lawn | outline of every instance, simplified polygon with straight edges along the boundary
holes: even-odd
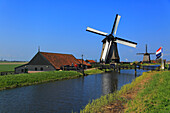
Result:
[[[0,72],[5,71],[14,71],[15,67],[17,67],[23,64],[0,64]]]

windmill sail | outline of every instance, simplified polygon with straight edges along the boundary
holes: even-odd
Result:
[[[113,32],[115,36],[116,35],[117,29],[121,16],[117,14],[114,22],[111,34],[113,35]]]
[[[116,37],[115,39],[117,40],[113,41],[124,45],[125,45],[136,48],[137,44],[137,43],[123,39]]]
[[[146,53],[135,53],[138,55],[144,55]]]
[[[104,62],[106,62],[109,52],[110,48],[112,42],[107,40],[106,41],[105,46],[103,52],[102,57],[101,55],[101,60]]]
[[[150,56],[152,54],[156,54],[154,53],[148,53],[147,47],[147,43],[146,46],[145,50],[146,49],[145,53],[135,53],[138,55],[143,55],[143,62],[148,63],[152,62],[151,61]]]
[[[106,36],[107,36],[107,33],[103,32],[102,32],[98,30],[92,29],[94,28],[87,27],[86,31],[87,31],[101,35]]]
[[[148,53],[147,50],[148,50],[147,47],[147,43],[146,45],[146,53],[151,54],[156,54],[154,53]]]
[[[87,31],[97,34],[104,36],[106,36],[106,38],[102,40],[103,44],[100,60],[101,61],[106,63],[110,63],[110,61],[118,63],[119,61],[120,63],[120,60],[117,47],[117,43],[118,43],[132,47],[136,48],[137,43],[123,39],[116,37],[115,37],[117,30],[117,29],[121,16],[117,14],[115,19],[114,22],[113,27],[111,32],[112,33],[108,35],[107,33],[103,32],[100,31],[89,27],[87,27],[86,31]],[[114,33],[114,37],[113,35]]]

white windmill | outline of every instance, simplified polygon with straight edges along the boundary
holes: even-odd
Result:
[[[105,36],[107,37],[102,40],[103,44],[102,51],[100,59],[101,62],[109,63],[111,62],[116,63],[120,62],[120,60],[117,47],[117,43],[118,43],[132,47],[136,48],[137,43],[120,38],[116,37],[115,37],[117,30],[117,29],[121,16],[117,14],[114,22],[111,34],[108,35],[108,33],[102,32],[89,27],[87,27],[86,31],[92,32],[96,34],[103,35],[101,36]],[[114,37],[113,35],[114,32]]]

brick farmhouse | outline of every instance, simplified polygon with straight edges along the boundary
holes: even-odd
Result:
[[[73,55],[69,54],[52,53],[44,52],[38,52],[32,59],[29,63],[20,66],[15,68],[15,72],[16,74],[21,73],[25,73],[29,72],[27,73],[36,72],[47,71],[62,70],[60,69],[64,70],[66,66],[67,67],[72,67],[76,66],[78,68],[80,67],[82,62],[80,62],[81,60],[76,59]],[[91,66],[91,64],[89,64],[84,61],[83,64],[84,67],[87,68]]]

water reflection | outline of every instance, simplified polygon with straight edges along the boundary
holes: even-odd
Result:
[[[119,74],[116,73],[107,73],[103,76],[102,77],[102,95],[104,95],[114,92],[116,89],[117,91],[118,81],[117,75]]]
[[[77,112],[87,104],[90,100],[98,98],[102,95],[108,94],[113,92],[118,89],[119,90],[123,85],[131,82],[135,77],[135,75],[134,70],[121,70],[121,72],[120,73],[114,72],[110,73],[98,74],[87,76],[83,78],[79,78],[67,80],[58,81],[54,82],[30,86],[13,89],[8,90],[0,91],[0,113],[2,112],[13,113],[49,113],[53,112],[64,113],[71,113],[72,111]],[[136,77],[137,76],[141,75],[143,71],[137,71]]]

